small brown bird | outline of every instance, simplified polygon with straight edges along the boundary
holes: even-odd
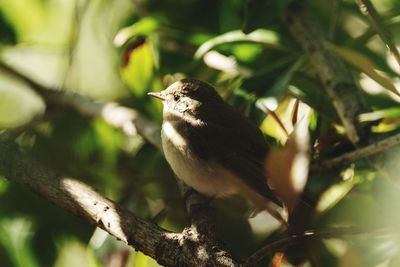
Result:
[[[268,186],[263,164],[268,150],[268,146],[260,129],[252,123],[240,113],[224,102],[214,88],[205,82],[193,79],[184,79],[173,84],[163,91],[148,94],[163,101],[163,120],[161,136],[164,153],[167,161],[179,179],[203,194],[215,197],[222,197],[237,193],[242,194],[254,203],[258,209],[263,209],[271,201],[280,206],[280,202]]]

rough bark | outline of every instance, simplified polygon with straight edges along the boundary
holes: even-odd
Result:
[[[0,140],[0,175],[12,181],[22,185],[41,195],[50,202],[84,219],[90,223],[103,229],[123,242],[153,258],[161,264],[167,266],[239,266],[229,254],[217,246],[215,238],[208,238],[209,227],[206,219],[196,219],[198,222],[187,228],[181,233],[173,233],[163,229],[156,225],[142,219],[110,200],[105,198],[85,184],[77,180],[57,173],[22,153],[17,145],[10,141]],[[197,207],[202,207],[206,209],[200,200]],[[191,210],[196,206],[193,202]],[[205,225],[200,223],[205,221]]]
[[[347,67],[335,53],[328,47],[326,37],[323,31],[320,27],[320,23],[311,15],[302,1],[294,1],[287,9],[285,15],[285,21],[294,37],[308,56],[320,81],[326,93],[330,98],[351,142],[356,145],[361,145],[367,143],[369,130],[368,127],[362,126],[359,122],[358,118],[360,114],[370,111],[369,107],[363,98],[359,89],[353,80],[351,73]]]

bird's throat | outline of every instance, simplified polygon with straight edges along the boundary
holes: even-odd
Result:
[[[163,143],[170,143],[167,145],[171,145],[176,147],[175,148],[180,150],[182,149],[186,149],[187,147],[187,142],[179,129],[181,127],[185,127],[181,125],[178,124],[183,124],[184,122],[169,121],[165,121],[163,124],[162,129],[162,135]]]

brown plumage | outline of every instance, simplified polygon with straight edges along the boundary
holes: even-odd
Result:
[[[267,179],[264,172],[263,163],[268,150],[267,144],[259,128],[253,124],[239,112],[223,101],[213,87],[204,82],[193,79],[185,79],[173,84],[160,93],[150,93],[150,95],[160,98],[164,103],[162,135],[163,147],[166,158],[176,175],[186,183],[195,189],[207,195],[219,197],[237,193],[241,193],[251,200],[260,208],[267,199],[281,206],[281,204],[267,184]]]

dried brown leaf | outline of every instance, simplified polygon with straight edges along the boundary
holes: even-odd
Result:
[[[296,126],[294,130],[289,137],[284,147],[279,149],[272,149],[267,157],[265,166],[269,185],[283,202],[287,207],[289,211],[292,211],[298,203],[299,197],[303,190],[307,181],[309,165],[309,143],[308,120],[309,119],[303,118]]]

